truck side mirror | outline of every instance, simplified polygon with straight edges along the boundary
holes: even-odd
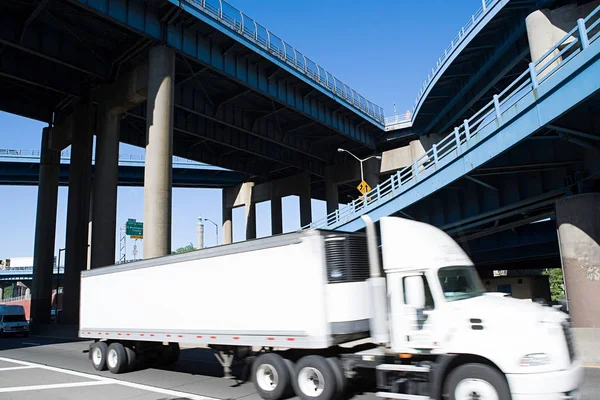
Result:
[[[412,276],[404,278],[405,303],[417,309],[424,309],[426,301],[425,298],[425,292],[424,288],[423,277],[419,276]]]

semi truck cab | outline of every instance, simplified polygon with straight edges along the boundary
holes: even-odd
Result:
[[[384,279],[386,284],[386,293],[379,292],[380,299],[374,298],[372,302],[387,310],[373,313],[372,326],[378,326],[376,340],[385,348],[367,351],[360,355],[364,361],[372,354],[378,373],[378,396],[383,397],[404,399],[403,395],[428,395],[419,398],[478,399],[547,400],[577,398],[577,388],[582,379],[582,370],[571,335],[569,318],[565,313],[536,303],[487,293],[472,262],[460,247],[444,232],[426,224],[397,218],[383,218],[380,223],[381,235],[381,256],[385,278],[377,275],[377,264],[372,272],[371,284],[373,295],[377,297]],[[420,391],[406,378],[408,373],[413,375],[421,373],[427,382],[446,382],[436,388],[428,387]],[[366,216],[372,264],[377,263],[374,226]]]

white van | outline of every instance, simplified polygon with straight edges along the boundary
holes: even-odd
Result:
[[[26,320],[24,307],[20,305],[0,305],[0,337],[3,336],[18,334],[23,334],[26,338],[29,333],[29,322]]]

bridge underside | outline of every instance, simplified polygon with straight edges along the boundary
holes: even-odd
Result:
[[[47,122],[57,121],[82,99],[90,98],[95,102],[99,102],[97,90],[147,62],[149,49],[156,44],[165,43],[176,49],[174,155],[244,173],[257,183],[307,172],[311,173],[313,198],[325,199],[324,166],[340,162],[337,147],[344,147],[360,155],[370,154],[375,149],[375,137],[380,129],[351,110],[270,60],[261,56],[220,31],[166,1],[118,0],[95,2],[80,0],[41,1],[33,5],[19,0],[5,0],[0,5],[0,110]],[[146,102],[129,110],[121,120],[121,142],[145,147],[146,123]],[[346,198],[353,188],[340,189],[340,199]]]
[[[533,268],[546,268],[561,267],[556,233],[555,212],[555,202],[562,197],[584,193],[600,192],[600,93],[597,93],[556,120],[540,129],[518,144],[469,174],[402,210],[396,216],[409,217],[438,226],[455,238],[472,256],[475,262],[482,267],[494,269]]]

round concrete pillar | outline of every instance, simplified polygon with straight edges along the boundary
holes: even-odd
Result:
[[[556,202],[556,215],[560,250],[570,314],[575,327],[590,328],[600,328],[600,193],[589,193],[563,198]]]

